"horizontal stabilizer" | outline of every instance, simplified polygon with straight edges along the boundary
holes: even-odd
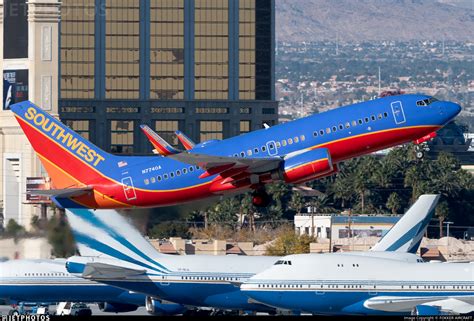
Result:
[[[174,154],[180,153],[180,151],[174,148],[155,132],[152,129],[145,125],[141,125],[140,127],[150,142],[158,153],[159,154],[163,156],[166,156]]]
[[[193,149],[196,144],[188,137],[182,132],[178,130],[175,133],[180,142],[182,143],[186,150],[190,150]]]
[[[27,190],[27,193],[32,195],[43,196],[53,197],[60,198],[65,198],[76,197],[89,193],[93,191],[93,187],[83,187],[85,188],[81,188],[59,189],[37,190]]]
[[[143,275],[146,273],[146,270],[138,270],[112,265],[101,263],[87,263],[83,272],[82,277],[86,279],[95,280],[103,280],[112,279],[110,280],[125,279],[131,277]]]

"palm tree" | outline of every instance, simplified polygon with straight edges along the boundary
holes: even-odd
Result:
[[[441,201],[437,206],[435,212],[436,217],[439,219],[439,238],[442,238],[443,236],[443,224],[446,219],[449,215],[449,206],[447,202],[445,201]]]
[[[399,210],[400,210],[402,206],[401,201],[402,203],[402,200],[398,194],[398,193],[393,192],[395,193],[391,193],[387,200],[386,207],[391,210],[392,214],[397,214]]]

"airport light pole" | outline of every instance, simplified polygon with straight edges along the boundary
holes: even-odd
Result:
[[[450,255],[449,246],[449,233],[450,225],[455,223],[449,221],[448,222],[444,222],[442,223],[446,224],[447,228],[447,249],[448,259]]]

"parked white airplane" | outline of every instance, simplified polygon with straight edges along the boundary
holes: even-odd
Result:
[[[15,303],[26,302],[49,303],[55,303],[63,301],[99,303],[99,308],[105,312],[125,312],[134,311],[140,306],[145,306],[145,298],[143,294],[131,292],[111,286],[84,279],[78,278],[70,274],[66,269],[66,259],[56,259],[54,260],[12,260],[0,263],[0,298]],[[165,304],[157,307],[154,312],[158,314],[178,314],[185,310],[183,306],[175,304]]]
[[[279,308],[316,314],[360,314],[364,315],[399,314],[408,314],[415,312],[419,315],[434,315],[446,313],[464,314],[474,311],[474,263],[417,263],[409,260],[405,261],[388,256],[375,256],[371,254],[380,252],[354,252],[352,253],[302,254],[283,257],[270,268],[252,277],[241,285],[241,290],[256,302]],[[418,261],[423,262],[419,257]]]
[[[249,302],[248,297],[240,291],[239,285],[254,275],[272,266],[279,258],[275,257],[243,256],[177,256],[158,253],[154,247],[132,226],[114,210],[67,209],[66,213],[80,251],[83,256],[69,258],[67,265],[68,271],[84,278],[146,294],[148,305],[152,306],[157,299],[161,299],[186,305],[214,307],[222,309],[239,310],[268,311],[268,307],[259,303]],[[418,256],[406,252],[415,250],[425,230],[438,199],[436,195],[422,196],[375,248],[394,252],[370,252],[366,255],[377,257],[389,257],[394,260],[408,261],[416,263],[420,261]]]

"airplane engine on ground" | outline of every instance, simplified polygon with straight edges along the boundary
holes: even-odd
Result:
[[[104,312],[119,313],[130,312],[135,311],[139,308],[138,307],[137,305],[123,303],[109,302],[101,302],[103,303],[98,303],[98,306],[100,310]]]
[[[308,151],[291,157],[285,160],[281,169],[272,174],[272,179],[281,179],[288,183],[300,183],[309,179],[310,180],[325,176],[335,171],[334,168],[328,148],[319,148],[317,149]]]
[[[184,313],[187,309],[183,305],[170,302],[166,303],[163,301],[155,299],[151,297],[147,296],[145,300],[145,306],[148,313],[154,315],[176,315]]]

